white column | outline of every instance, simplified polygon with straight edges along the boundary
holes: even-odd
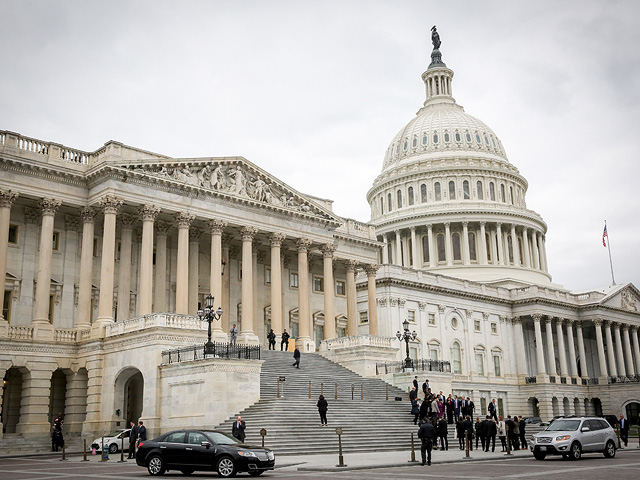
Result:
[[[607,346],[607,353],[609,364],[609,374],[614,377],[618,375],[618,370],[616,365],[615,354],[615,348],[613,342],[611,330],[611,321],[604,321],[605,330],[605,334]]]
[[[401,243],[401,238],[400,231],[396,229],[395,234],[395,244],[396,250],[395,254],[396,258],[395,259],[394,264],[398,265],[403,266],[402,250]]]
[[[281,246],[286,236],[281,233],[274,233],[270,235],[271,257],[271,326],[277,335],[281,335],[284,327],[282,313],[282,279],[281,256]]]
[[[537,240],[537,233],[534,229],[532,232],[532,239],[533,261],[533,265],[534,269],[539,270],[540,268],[540,260],[538,247]]]
[[[498,265],[499,263],[499,257],[501,257],[502,256],[498,253],[497,242],[496,243],[497,232],[492,229],[490,229],[489,240],[490,240],[489,245],[490,248],[492,253],[492,259],[491,263],[494,265]]]
[[[211,238],[211,252],[210,275],[210,292],[214,299],[214,308],[218,309],[222,304],[222,234],[227,225],[226,221],[214,219],[207,222],[210,228]],[[220,332],[222,331],[221,321],[217,319],[212,326],[213,330]],[[229,311],[225,313],[229,316]]]
[[[553,376],[557,375],[555,359],[555,355],[553,339],[552,326],[552,317],[548,317],[545,322],[546,330],[547,345],[548,355],[548,369],[549,375]]]
[[[243,227],[241,231],[242,235],[242,280],[241,285],[242,317],[238,339],[238,343],[246,344],[247,343],[259,343],[258,338],[253,329],[254,325],[253,284],[253,240],[259,229],[252,227]]]
[[[433,234],[433,224],[427,224],[428,247],[429,249],[429,267],[433,267],[437,266],[437,255],[434,237]]]
[[[410,228],[411,236],[412,258],[413,262],[412,263],[412,269],[416,269],[420,268],[419,265],[421,266],[423,262],[419,262],[418,255],[418,251],[416,239],[416,227],[412,227]]]
[[[616,322],[613,326],[614,330],[615,340],[617,359],[618,375],[622,376],[626,376],[625,360],[624,360],[622,343],[620,331],[620,324]]]
[[[188,276],[189,280],[188,295],[188,309],[189,315],[196,316],[198,309],[199,287],[199,241],[203,231],[197,228],[190,228],[189,233],[189,269]]]
[[[567,352],[565,346],[563,328],[562,329],[563,320],[560,318],[556,318],[556,335],[558,339],[558,354],[560,362],[560,374],[563,378],[568,376],[567,362],[566,358],[567,356]]]
[[[100,278],[100,289],[98,315],[96,322],[97,326],[103,326],[113,321],[114,275],[115,251],[116,214],[123,202],[122,199],[111,195],[107,195],[99,202],[104,211],[103,239]]]
[[[61,204],[59,200],[48,198],[40,199],[40,205],[42,216],[41,232],[39,249],[38,268],[33,324],[45,324],[49,323],[49,302],[51,286],[51,267],[53,244],[54,217],[57,210]]]
[[[176,283],[176,314],[188,314],[189,310],[189,298],[188,294],[189,288],[189,229],[192,222],[195,218],[195,215],[185,211],[176,214],[176,222],[178,226],[177,264]]]
[[[518,239],[516,233],[516,226],[515,224],[511,224],[511,233],[513,253],[514,260],[514,264],[515,266],[519,266],[521,265],[521,261],[520,254],[518,246]]]
[[[376,286],[376,273],[379,267],[374,264],[364,266],[367,275],[368,285],[368,309],[369,335],[379,335],[377,309]]]
[[[539,246],[540,244],[541,253],[540,255],[541,267],[543,271],[548,272],[548,265],[547,261],[545,237],[544,238],[540,232]]]
[[[568,342],[569,364],[569,373],[572,378],[578,378],[577,371],[577,366],[575,346],[573,334],[573,328],[574,320],[570,319],[566,319],[567,327],[567,338]]]
[[[531,261],[529,249],[528,238],[528,229],[527,227],[523,227],[522,233],[523,237],[523,244],[524,262],[524,266],[527,268],[531,268]]]
[[[168,222],[162,221],[157,221],[153,224],[156,230],[156,264],[154,286],[154,311],[159,312],[167,312],[168,310],[166,299],[167,257],[167,238],[168,232],[171,226]]]
[[[513,323],[515,327],[514,346],[516,353],[516,360],[517,374],[520,376],[527,376],[527,366],[525,352],[525,346],[523,328],[522,321],[521,317],[513,317]]]
[[[639,326],[632,326],[631,329],[632,340],[635,359],[635,363],[636,373],[640,374],[640,345],[638,336],[639,330]]]
[[[309,239],[300,238],[296,243],[298,248],[298,310],[299,332],[299,339],[303,351],[312,351],[316,349],[311,338],[311,321],[309,293],[310,293],[309,286],[308,252],[312,243]]]
[[[480,238],[478,239],[480,254],[480,265],[488,265],[487,247],[486,242],[486,237],[485,222],[480,222]]]
[[[160,211],[159,207],[150,204],[148,205],[141,205],[138,210],[143,223],[142,233],[140,267],[140,287],[138,309],[138,315],[144,315],[152,313],[153,309],[153,257],[154,235],[154,221]]]
[[[10,214],[11,208],[18,195],[18,194],[9,190],[0,190],[0,294],[4,295],[5,290],[8,252],[8,239],[10,224]],[[1,310],[0,311],[0,323],[6,321]]]
[[[596,342],[598,353],[600,373],[600,377],[608,377],[607,361],[606,360],[604,348],[604,344],[602,332],[602,325],[603,321],[596,318],[593,322],[595,327],[596,338]]]
[[[580,359],[580,363],[582,378],[589,378],[586,359],[585,349],[584,344],[584,340],[581,321],[576,324],[576,329],[578,344],[578,351]],[[604,359],[604,351],[602,356]]]
[[[533,315],[535,334],[536,344],[536,348],[537,370],[538,375],[546,375],[544,355],[542,335],[541,328],[540,324],[542,316],[538,314]]]
[[[499,259],[498,261],[499,265],[503,265],[508,264],[508,258],[505,258],[503,246],[503,238],[501,226],[501,223],[498,222],[496,225],[496,246]]]
[[[389,262],[388,249],[388,238],[386,234],[385,234],[383,235],[382,236],[384,245],[382,249],[382,263],[384,264],[388,264]]]
[[[630,338],[629,333],[630,325],[623,325],[622,328],[623,332],[624,346],[625,357],[627,368],[627,375],[635,375],[635,370],[633,362],[631,346]]]
[[[346,287],[347,299],[347,308],[348,336],[356,336],[358,333],[358,321],[356,284],[355,279],[355,270],[357,266],[357,262],[354,260],[346,260],[346,277],[347,283]]]
[[[130,312],[131,270],[132,258],[132,229],[138,219],[133,215],[127,214],[122,214],[119,219],[121,226],[120,253],[119,267],[118,296],[117,321],[123,321],[129,318]]]
[[[336,331],[334,303],[334,294],[335,290],[334,286],[333,269],[333,255],[337,247],[334,243],[322,245],[323,259],[324,289],[324,335],[325,339],[332,339],[336,337]]]
[[[81,330],[89,327],[91,323],[92,318],[91,299],[92,295],[93,257],[94,223],[95,217],[98,213],[96,209],[92,207],[85,207],[80,212],[83,222],[83,227],[80,266],[80,278],[78,286],[78,303],[76,327]]]
[[[468,228],[468,222],[464,221],[466,222],[462,222],[463,227],[462,250],[462,257],[464,265],[470,265],[470,251],[469,247]]]
[[[445,226],[445,253],[447,266],[453,265],[452,236],[451,238],[450,223],[448,222],[444,224]]]

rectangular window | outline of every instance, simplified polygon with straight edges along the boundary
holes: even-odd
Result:
[[[497,335],[497,324],[494,322],[492,322],[491,325],[491,333]]]
[[[346,294],[346,285],[344,281],[338,281],[340,280],[336,281],[336,295],[341,296],[345,296]]]
[[[345,337],[346,335],[346,329],[344,328],[339,327],[336,329],[336,333],[338,338]]]
[[[416,320],[415,315],[415,310],[408,310],[407,314],[407,318],[409,322],[415,323]]]
[[[494,366],[494,372],[496,377],[500,377],[501,375],[500,355],[495,355],[493,356]]]
[[[504,409],[504,403],[502,398],[498,398],[497,400],[498,408],[498,415],[503,417],[505,416]]]
[[[480,320],[476,319],[475,321],[474,319],[474,328],[475,332],[480,332],[481,330],[481,324]]]
[[[436,324],[435,315],[434,313],[428,313],[428,324],[430,325],[434,325]]]
[[[11,225],[9,226],[8,239],[8,243],[13,244],[17,244],[18,240],[18,226],[16,225]]]
[[[49,306],[48,319],[50,323],[53,323],[54,307],[55,303],[55,299],[54,295],[50,295],[49,302]]]
[[[296,321],[290,323],[291,331],[291,336],[294,340],[295,339],[299,337],[299,323]]]
[[[264,281],[266,285],[270,285],[271,283],[271,268],[269,267],[265,267],[264,274]]]
[[[313,291],[316,292],[320,293],[324,291],[323,279],[322,277],[314,276],[313,279]]]
[[[12,291],[8,290],[5,290],[4,295],[2,309],[2,313],[4,320],[10,323],[11,312],[12,292]]]
[[[359,317],[360,323],[368,323],[368,311],[363,311],[359,312]]]
[[[53,251],[58,251],[59,247],[59,242],[60,236],[59,232],[53,232],[52,245]]]
[[[434,347],[432,347],[429,349],[430,359],[433,361],[438,361],[438,349]]]
[[[480,402],[480,412],[487,412],[487,399],[483,397],[481,397]]]
[[[476,370],[478,375],[484,375],[484,367],[483,354],[481,353],[477,353],[475,354],[476,362]]]
[[[289,278],[290,280],[290,288],[298,288],[299,284],[299,280],[298,273],[294,272],[290,272]]]

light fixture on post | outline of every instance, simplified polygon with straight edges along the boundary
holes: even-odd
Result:
[[[220,307],[215,311],[213,307],[214,303],[214,297],[209,293],[205,299],[205,306],[204,310],[200,309],[197,314],[201,320],[208,322],[208,340],[204,347],[204,355],[213,354],[214,350],[214,343],[211,341],[212,331],[211,325],[213,321],[219,321],[224,311]]]
[[[405,369],[413,369],[413,361],[410,357],[409,352],[409,341],[417,339],[417,334],[415,331],[411,332],[409,330],[409,323],[406,319],[403,323],[403,332],[398,331],[396,335],[399,341],[405,340],[406,346],[406,350]]]

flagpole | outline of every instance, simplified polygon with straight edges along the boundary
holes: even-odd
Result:
[[[608,234],[608,229],[607,232],[607,243],[609,258],[610,262],[610,266],[612,278],[612,286],[616,285],[614,277],[614,274],[612,262],[610,247],[610,237]],[[605,230],[606,228],[606,219],[605,221]]]

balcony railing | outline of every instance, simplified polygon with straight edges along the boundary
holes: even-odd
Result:
[[[162,353],[162,365],[166,365],[183,362],[189,362],[213,358],[241,359],[248,360],[260,360],[260,346],[223,343],[214,343],[213,348],[205,353],[205,348],[204,344],[164,351]]]
[[[613,377],[609,377],[608,382],[610,384],[632,383],[636,383],[640,382],[640,375],[636,374],[637,375],[617,376]]]
[[[451,369],[450,362],[446,361],[439,361],[423,359],[419,360],[412,360],[411,366],[406,365],[405,361],[389,363],[380,363],[376,364],[376,374],[400,373],[406,371],[422,371],[435,372],[450,373]]]
[[[526,377],[525,379],[525,383],[528,384],[536,384],[537,382],[537,378],[534,376],[530,376],[532,377]]]

